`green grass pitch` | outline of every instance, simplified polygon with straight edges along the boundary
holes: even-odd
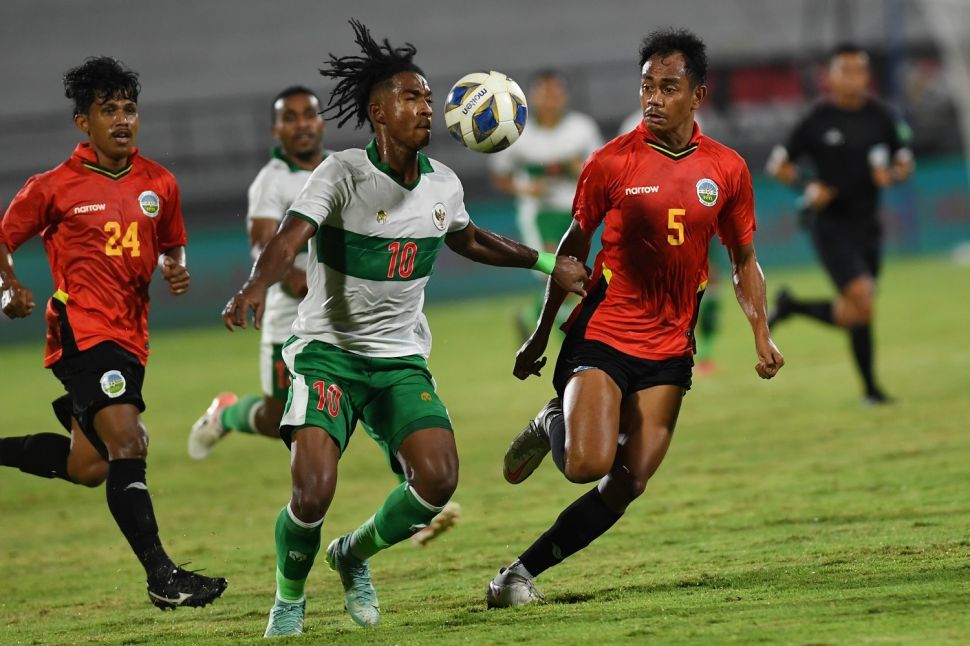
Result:
[[[433,305],[428,312],[435,335],[432,367],[456,426],[462,465],[458,494],[465,516],[461,525],[424,550],[404,543],[376,557],[372,566],[384,613],[381,627],[364,632],[344,614],[339,581],[320,557],[308,585],[307,636],[314,643],[356,644],[523,643],[966,643],[970,638],[970,351],[966,297],[970,268],[939,259],[891,261],[882,284],[877,334],[879,371],[898,404],[875,409],[862,407],[844,335],[800,320],[787,323],[775,335],[788,363],[776,381],[759,381],[748,327],[724,284],[724,331],[717,344],[718,374],[694,379],[669,456],[643,496],[608,535],[538,580],[548,604],[509,611],[486,611],[484,588],[498,567],[511,560],[587,487],[570,485],[549,462],[521,487],[508,486],[501,478],[501,457],[510,439],[550,394],[546,379],[519,383],[510,374],[515,347],[512,314],[527,296]],[[288,454],[282,444],[255,437],[229,436],[204,463],[191,462],[184,451],[188,428],[217,391],[255,392],[258,334],[250,330],[230,335],[217,326],[220,303],[214,303],[211,329],[157,333],[147,375],[145,419],[151,433],[149,481],[165,545],[174,558],[231,580],[227,594],[210,608],[162,613],[148,604],[142,572],[107,511],[103,488],[91,490],[0,469],[0,644],[147,644],[255,643],[261,638],[274,590],[273,522],[289,494]],[[3,436],[55,430],[48,403],[61,387],[41,366],[40,344],[0,347]],[[370,516],[394,481],[370,439],[359,433],[341,464],[337,496],[324,526],[324,543]],[[803,294],[831,294],[819,270],[770,272],[770,292],[785,281]]]

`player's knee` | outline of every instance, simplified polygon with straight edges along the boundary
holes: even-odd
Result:
[[[291,507],[297,518],[304,522],[311,523],[316,522],[324,517],[331,501],[331,496],[322,488],[317,487],[309,488],[300,488],[294,487],[291,502]]]
[[[409,483],[423,500],[434,506],[442,506],[448,502],[457,488],[458,482],[458,468],[457,461],[441,461],[434,465],[426,465],[422,468],[415,470]]]
[[[564,474],[569,481],[575,483],[580,484],[593,482],[600,479],[609,473],[611,461],[602,459],[576,458],[572,459],[567,454],[564,471]]]
[[[133,428],[120,433],[116,433],[107,438],[103,438],[106,447],[107,447],[110,459],[146,459],[148,450],[148,435],[143,426],[139,425]]]

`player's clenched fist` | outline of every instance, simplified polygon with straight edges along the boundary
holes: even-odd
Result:
[[[756,342],[756,347],[759,357],[759,362],[756,366],[756,371],[761,378],[766,379],[770,379],[774,377],[783,366],[785,362],[782,354],[772,340],[769,338],[763,341]]]
[[[178,295],[184,294],[188,289],[190,282],[190,275],[185,266],[176,262],[176,260],[169,256],[164,256],[161,266],[161,273],[164,280],[169,283],[170,290],[173,294]]]
[[[34,298],[31,291],[15,280],[11,280],[4,284],[0,285],[0,302],[4,315],[12,319],[26,317],[32,312],[35,306]]]

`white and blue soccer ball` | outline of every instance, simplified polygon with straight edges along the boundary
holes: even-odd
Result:
[[[445,107],[445,121],[450,134],[464,146],[476,152],[493,153],[509,147],[519,138],[525,126],[528,112],[526,98],[519,85],[505,74],[495,71],[470,73],[457,81],[449,93]]]

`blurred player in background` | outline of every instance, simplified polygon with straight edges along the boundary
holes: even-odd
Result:
[[[263,396],[250,395],[240,398],[229,392],[219,394],[191,429],[188,444],[189,456],[197,460],[207,459],[215,444],[230,431],[261,435],[277,439],[290,384],[290,376],[282,356],[283,345],[293,336],[291,330],[300,302],[307,292],[306,273],[307,255],[305,250],[296,256],[294,264],[280,282],[267,288],[265,308],[261,322],[260,373]],[[280,223],[315,168],[332,152],[322,148],[325,127],[319,99],[313,91],[303,86],[291,86],[280,92],[272,102],[272,134],[279,144],[271,153],[272,158],[261,170],[249,188],[247,219],[251,255],[254,262],[278,229]],[[411,538],[413,543],[424,546],[460,520],[460,505],[450,500],[439,515]],[[392,469],[401,482],[405,479],[397,459],[390,456]]]
[[[0,266],[4,313],[12,317],[28,316],[33,308],[33,297],[15,279],[10,254],[35,235],[43,238],[56,290],[45,309],[48,326],[45,364],[63,384],[68,393],[53,402],[54,413],[71,437],[50,433],[0,439],[0,463],[27,473],[93,487],[105,482],[109,510],[146,572],[150,602],[163,609],[205,605],[221,595],[227,585],[226,579],[203,576],[175,566],[162,547],[146,479],[148,434],[139,414],[146,410],[141,391],[149,351],[148,336],[149,282],[157,264],[173,295],[185,294],[191,280],[185,266],[186,235],[176,180],[164,167],[139,155],[135,144],[139,130],[138,97],[140,90],[137,74],[110,57],[89,58],[63,76],[66,96],[74,102],[74,122],[89,141],[78,144],[70,158],[54,169],[31,178],[12,201],[1,222]]]
[[[802,300],[783,288],[778,294],[770,322],[772,326],[796,314],[848,330],[853,358],[864,383],[864,403],[884,404],[890,399],[875,379],[872,325],[874,319],[876,283],[881,263],[882,233],[878,215],[880,189],[908,178],[913,169],[913,156],[907,145],[908,129],[896,119],[882,103],[869,95],[870,77],[869,57],[865,51],[852,44],[838,46],[829,60],[828,77],[830,96],[818,102],[795,128],[785,146],[776,147],[768,163],[767,171],[785,184],[804,184],[804,204],[810,210],[809,225],[815,251],[839,292],[835,300]],[[816,178],[805,182],[796,163],[804,157],[810,162]]]
[[[299,303],[307,292],[306,271],[307,256],[305,250],[297,255],[293,265],[279,283],[268,287],[263,318],[259,362],[262,396],[248,395],[240,399],[233,393],[221,393],[212,402],[208,409],[193,426],[188,440],[188,453],[193,459],[202,460],[209,456],[215,444],[230,431],[279,438],[279,427],[289,390],[289,375],[282,357],[283,344],[289,339]],[[260,171],[250,186],[248,193],[247,225],[252,259],[256,259],[276,232],[282,219],[311,174],[327,155],[322,145],[325,128],[319,99],[313,91],[303,86],[291,86],[280,92],[272,101],[272,135],[279,145],[271,151],[271,158]]]
[[[442,244],[474,261],[492,265],[543,269],[565,288],[582,294],[587,271],[577,260],[543,253],[474,226],[465,210],[461,183],[451,170],[418,152],[431,141],[431,91],[409,45],[395,48],[386,39],[377,43],[361,23],[351,20],[361,55],[330,58],[320,73],[337,81],[326,110],[341,124],[353,118],[358,127],[369,121],[376,137],[365,148],[334,153],[314,171],[254,267],[250,278],[224,309],[224,322],[230,330],[262,315],[266,288],[288,272],[296,255],[309,241],[308,294],[301,303],[291,338],[282,352],[293,381],[279,434],[291,449],[292,498],[276,519],[277,589],[265,636],[300,634],[303,630],[306,581],[320,546],[322,522],[335,493],[338,462],[359,419],[401,464],[407,480],[392,490],[375,514],[354,531],[332,541],[326,551],[327,563],[340,574],[347,612],[363,627],[380,623],[380,609],[369,571],[369,558],[414,534],[440,513],[457,486],[458,459],[450,417],[438,394],[426,361],[431,345],[430,331],[422,311],[425,287]]]
[[[572,221],[571,210],[577,180],[584,160],[604,142],[594,119],[584,114],[568,110],[569,95],[565,78],[556,70],[544,70],[535,75],[530,85],[528,100],[528,124],[515,145],[493,155],[489,161],[496,189],[516,197],[517,222],[520,233],[525,244],[547,252],[553,252]],[[517,322],[522,338],[526,337],[542,306],[542,294],[538,293],[536,303],[520,312]]]
[[[557,252],[587,258],[594,233],[605,219],[601,251],[596,257],[589,295],[574,309],[552,379],[557,394],[513,441],[505,457],[504,476],[513,485],[524,481],[551,450],[555,464],[571,482],[599,484],[566,508],[550,528],[490,582],[485,596],[489,607],[519,606],[541,599],[532,579],[582,549],[611,528],[643,490],[667,453],[683,398],[691,385],[694,324],[707,280],[709,244],[716,232],[729,251],[733,266],[737,299],[753,330],[758,376],[770,380],[785,362],[770,336],[765,309],[765,283],[753,246],[755,223],[751,176],[742,158],[734,151],[702,135],[692,116],[706,96],[707,59],[703,42],[689,32],[667,30],[648,35],[640,49],[642,124],[595,152],[584,165],[573,207],[574,219]],[[539,372],[556,313],[564,297],[563,290],[550,283],[537,329],[518,352],[513,373],[521,380]]]

